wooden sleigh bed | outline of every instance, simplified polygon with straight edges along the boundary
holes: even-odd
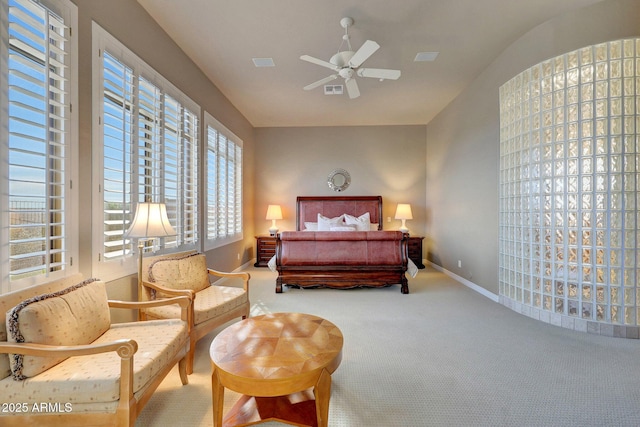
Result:
[[[281,231],[276,240],[276,250],[275,263],[278,276],[276,283],[276,292],[281,294],[283,284],[303,288],[325,287],[343,289],[362,287],[384,287],[399,284],[403,294],[409,293],[408,282],[405,273],[408,267],[408,235],[398,231],[382,231],[382,200],[381,196],[338,196],[334,197],[297,197],[297,231]]]

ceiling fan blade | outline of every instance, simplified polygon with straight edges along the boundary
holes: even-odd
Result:
[[[345,80],[345,84],[349,97],[352,99],[356,98],[360,96],[360,93],[356,80],[352,78]]]
[[[299,58],[302,60],[318,65],[337,71],[339,68],[335,65],[323,60],[307,55],[303,55]]]
[[[349,61],[348,65],[353,68],[357,68],[376,51],[380,48],[379,44],[371,40],[367,40],[355,53]]]
[[[384,69],[364,68],[357,70],[357,75],[361,77],[366,77],[382,79],[389,80],[397,80],[401,75],[401,70]]]
[[[308,85],[303,88],[305,90],[311,90],[316,88],[335,79],[339,76],[336,74],[333,75],[329,76],[320,80],[315,82]]]

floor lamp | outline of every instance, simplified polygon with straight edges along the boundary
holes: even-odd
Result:
[[[137,204],[135,215],[129,228],[125,233],[123,237],[138,238],[138,299],[140,299],[142,288],[142,266],[144,242],[159,237],[165,237],[177,234],[168,219],[165,203],[153,203],[145,202]],[[140,311],[138,317],[140,318]]]

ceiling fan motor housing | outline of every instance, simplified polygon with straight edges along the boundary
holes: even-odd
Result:
[[[339,70],[339,72],[338,72],[341,77],[345,79],[349,79],[353,77],[354,72],[353,69],[347,67]]]

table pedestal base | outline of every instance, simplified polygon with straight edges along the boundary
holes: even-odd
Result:
[[[314,396],[313,389],[309,389],[304,391],[285,396],[269,397],[256,397],[243,395],[224,418],[223,423],[223,427],[234,426],[247,426],[267,421],[274,420],[301,427],[317,427],[316,402]]]

